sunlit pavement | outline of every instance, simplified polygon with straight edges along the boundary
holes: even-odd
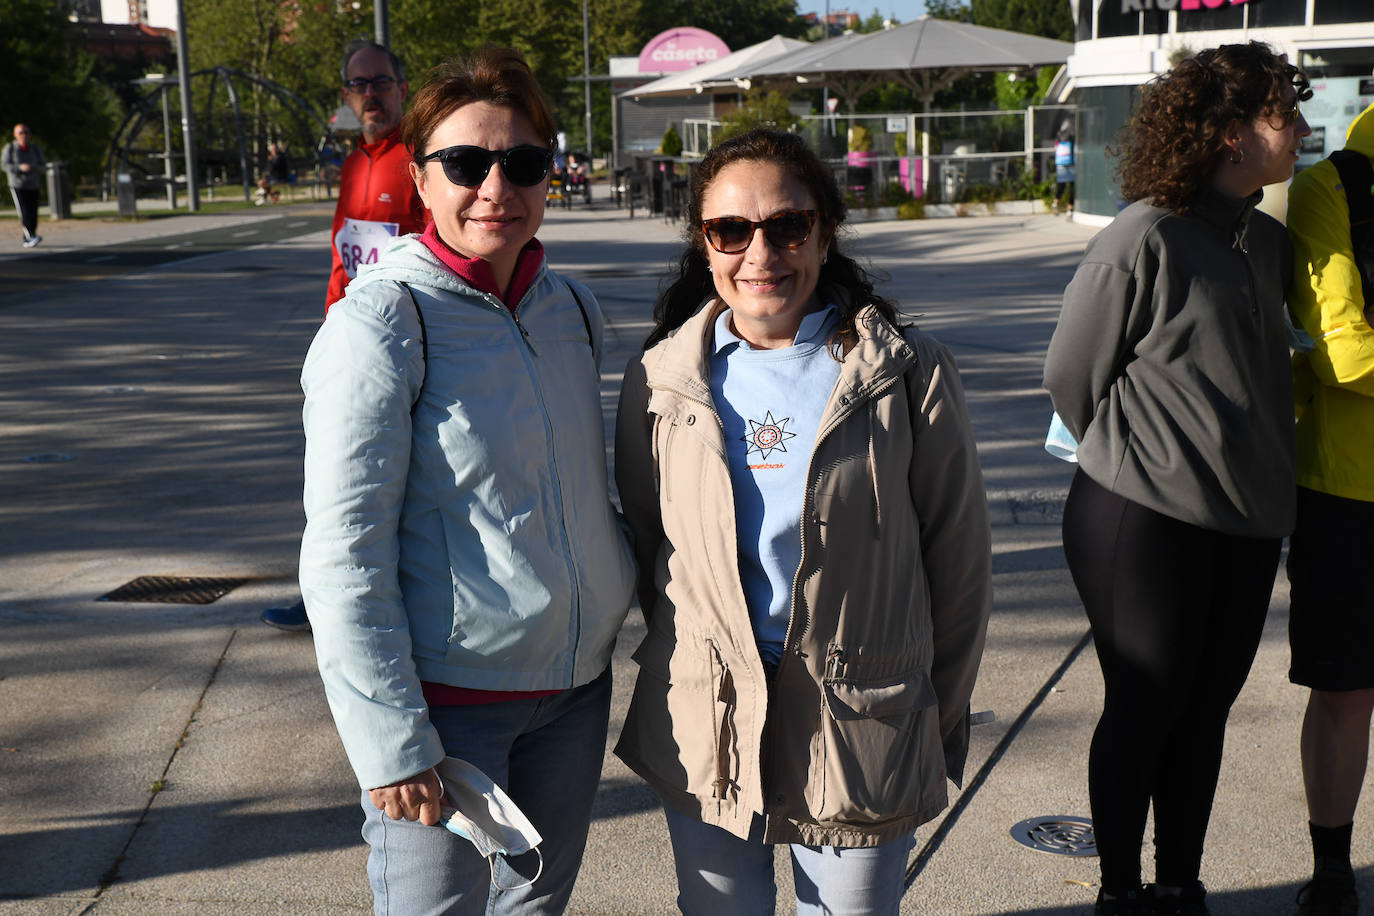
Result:
[[[256,619],[263,606],[295,598],[294,571],[302,517],[299,364],[323,313],[329,205],[304,203],[237,214],[62,226],[31,252],[0,244],[0,786],[0,913],[332,913],[369,911],[356,791],[319,687],[309,637],[272,631]],[[1011,838],[1011,827],[1035,816],[1088,816],[1085,758],[1101,695],[1095,659],[1059,546],[1059,509],[1072,469],[1039,448],[1051,410],[1039,378],[1060,295],[1092,230],[1047,216],[857,223],[844,244],[891,277],[883,289],[957,354],[975,421],[995,523],[995,610],[973,709],[994,711],[996,722],[976,728],[965,790],[952,812],[921,829],[903,914],[1087,913],[1096,892],[1097,860],[1033,851]],[[1285,914],[1310,865],[1296,743],[1305,693],[1286,682],[1286,584],[1280,578],[1259,657],[1234,713],[1203,874],[1214,914]],[[611,323],[602,384],[608,431],[623,366],[647,333],[654,294],[681,241],[679,228],[639,212],[633,221],[601,199],[593,209],[549,210],[541,235],[553,266],[589,283]],[[570,913],[618,915],[674,913],[674,882],[665,828],[653,794],[608,754],[586,859]],[[95,599],[137,577],[154,575],[247,580],[207,605],[102,602]],[[612,742],[624,712],[641,624],[635,610],[618,648]],[[1355,848],[1365,898],[1373,898],[1371,817],[1357,822]],[[792,912],[790,869],[780,866],[780,913]]]

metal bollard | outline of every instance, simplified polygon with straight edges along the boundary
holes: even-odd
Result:
[[[116,187],[119,215],[123,218],[137,218],[136,199],[136,190],[132,175],[128,173],[118,173],[116,177]]]

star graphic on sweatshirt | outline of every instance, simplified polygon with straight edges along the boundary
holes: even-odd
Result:
[[[740,439],[748,444],[746,455],[758,452],[762,460],[767,460],[774,450],[786,452],[785,440],[796,437],[795,433],[786,431],[785,426],[791,418],[774,419],[771,411],[767,411],[763,422],[752,419],[747,420],[750,427],[749,433]]]

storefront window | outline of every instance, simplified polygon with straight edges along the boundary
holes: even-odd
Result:
[[[1363,22],[1368,20],[1371,14],[1370,0],[1315,0],[1314,9],[1314,24],[1325,24]]]
[[[1249,27],[1254,28],[1299,25],[1306,25],[1307,0],[1249,0],[1248,5]]]
[[[1075,187],[1076,207],[1080,212],[1103,216],[1115,216],[1123,204],[1115,174],[1118,158],[1109,154],[1108,149],[1116,150],[1121,127],[1128,122],[1139,99],[1139,86],[1110,86],[1079,89],[1073,96],[1078,106],[1077,129],[1076,183]]]

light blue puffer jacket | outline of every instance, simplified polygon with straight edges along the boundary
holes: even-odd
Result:
[[[442,265],[415,236],[393,242],[376,265],[362,270],[319,330],[303,366],[306,524],[299,573],[326,693],[348,757],[363,788],[383,786],[423,771],[445,756],[419,687],[422,680],[484,690],[519,691],[569,688],[590,682],[604,670],[632,598],[633,558],[609,499],[598,368],[604,322],[593,295],[578,285],[585,323],[567,281],[543,266],[513,315],[496,297],[475,291]],[[402,283],[410,285],[424,317],[419,316]]]

